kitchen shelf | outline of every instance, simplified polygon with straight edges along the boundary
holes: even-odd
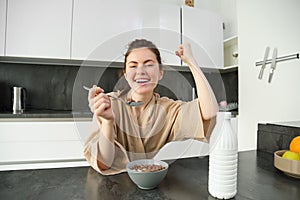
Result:
[[[237,68],[239,66],[237,65],[231,65],[229,66],[225,66],[224,69],[228,69]]]

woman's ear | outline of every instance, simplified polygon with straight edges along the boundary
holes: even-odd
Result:
[[[125,70],[123,70],[123,74],[125,79],[127,80],[127,75]]]
[[[164,74],[164,70],[160,70],[159,74],[160,72],[159,79],[160,81],[162,79]]]

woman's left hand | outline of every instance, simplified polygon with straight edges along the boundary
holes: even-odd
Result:
[[[192,52],[191,45],[188,43],[183,44],[179,45],[179,46],[176,52],[175,52],[177,56],[181,58],[182,61],[188,64],[189,64],[189,63],[194,61],[194,58]]]

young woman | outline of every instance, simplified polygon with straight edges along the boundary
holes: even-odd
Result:
[[[125,171],[126,164],[130,161],[145,158],[152,158],[167,142],[182,140],[192,138],[203,141],[208,141],[211,132],[213,128],[218,107],[214,94],[209,84],[195,60],[192,54],[191,48],[189,44],[180,45],[176,53],[189,67],[195,80],[198,95],[198,99],[189,102],[175,101],[166,97],[160,97],[154,90],[159,82],[163,77],[163,72],[161,59],[159,51],[153,43],[144,39],[136,40],[129,44],[128,50],[125,55],[124,68],[124,76],[131,89],[111,93],[109,94],[122,98],[126,101],[129,99],[138,102],[144,102],[141,106],[134,107],[128,106],[122,102],[112,98],[105,94],[102,88],[94,86],[89,93],[89,105],[94,115],[94,121],[96,124],[96,130],[91,134],[86,143],[84,152],[87,160],[95,170],[105,175],[120,173]]]

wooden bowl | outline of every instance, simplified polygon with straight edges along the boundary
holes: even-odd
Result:
[[[299,178],[300,180],[300,161],[287,159],[282,157],[282,155],[288,150],[281,150],[274,152],[274,166],[278,169],[285,173],[287,175],[295,178]]]

